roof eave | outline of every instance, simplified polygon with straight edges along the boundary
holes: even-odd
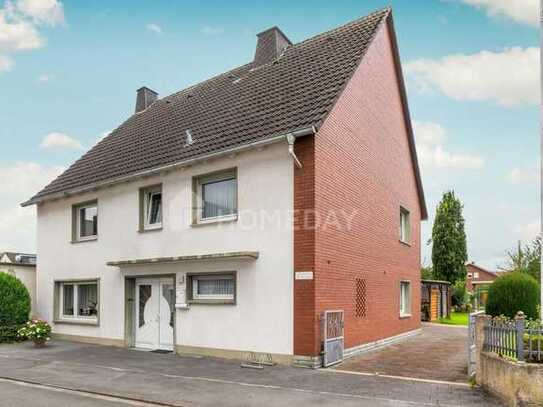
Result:
[[[317,132],[317,128],[314,124],[306,127],[287,132],[278,136],[268,138],[221,151],[215,152],[155,168],[128,175],[67,190],[44,195],[39,197],[34,197],[20,204],[23,207],[41,203],[48,201],[66,198],[75,195],[81,194],[116,185],[125,182],[131,182],[138,179],[151,176],[181,168],[226,155],[236,153],[261,147],[285,140],[288,135],[293,135],[296,137],[300,137],[308,135],[313,135]]]
[[[414,168],[419,200],[421,215],[421,220],[428,220],[428,213],[422,181],[418,159],[416,148],[414,135],[408,103],[406,89],[402,71],[399,50],[393,22],[392,11],[390,11],[387,16],[388,27],[392,45],[395,65],[399,83],[400,93],[406,126],[409,138],[409,145]]]

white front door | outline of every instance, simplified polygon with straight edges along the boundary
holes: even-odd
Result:
[[[135,344],[137,348],[173,350],[173,337],[175,293],[173,279],[136,279],[136,319]]]

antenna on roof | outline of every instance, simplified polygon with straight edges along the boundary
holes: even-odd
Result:
[[[190,129],[188,129],[185,131],[186,139],[186,145],[191,145],[193,142],[192,135]]]

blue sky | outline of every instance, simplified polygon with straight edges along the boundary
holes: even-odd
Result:
[[[446,0],[286,1],[263,2],[233,1],[92,1],[24,0],[0,1],[0,152],[0,181],[2,185],[0,225],[0,249],[34,251],[34,208],[22,209],[17,206],[133,112],[136,89],[145,84],[163,96],[252,60],[257,33],[276,24],[295,42],[336,27],[386,5],[392,5],[420,157],[430,219],[423,227],[423,242],[429,238],[434,211],[442,192],[452,187],[464,202],[470,259],[493,268],[502,262],[505,250],[513,247],[518,239],[529,240],[539,231],[539,141],[538,124],[539,78],[537,0]],[[430,260],[429,247],[424,247],[423,258]]]

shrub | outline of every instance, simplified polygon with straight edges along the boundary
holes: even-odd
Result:
[[[452,288],[452,301],[453,305],[460,306],[464,305],[466,303],[467,299],[467,293],[465,285],[465,280],[457,280],[454,284]]]
[[[40,320],[31,320],[26,323],[23,327],[19,329],[18,334],[22,339],[28,339],[36,341],[47,341],[50,339],[49,336],[51,332],[51,327],[46,321]]]
[[[31,299],[28,291],[21,281],[15,277],[6,273],[0,272],[0,343],[5,342],[11,342],[17,340],[17,330],[29,319]]]
[[[492,283],[489,288],[486,309],[487,314],[494,316],[503,315],[513,319],[518,311],[523,311],[528,318],[538,318],[537,312],[539,301],[539,284],[535,279],[526,273],[516,272],[512,272],[501,276]]]

